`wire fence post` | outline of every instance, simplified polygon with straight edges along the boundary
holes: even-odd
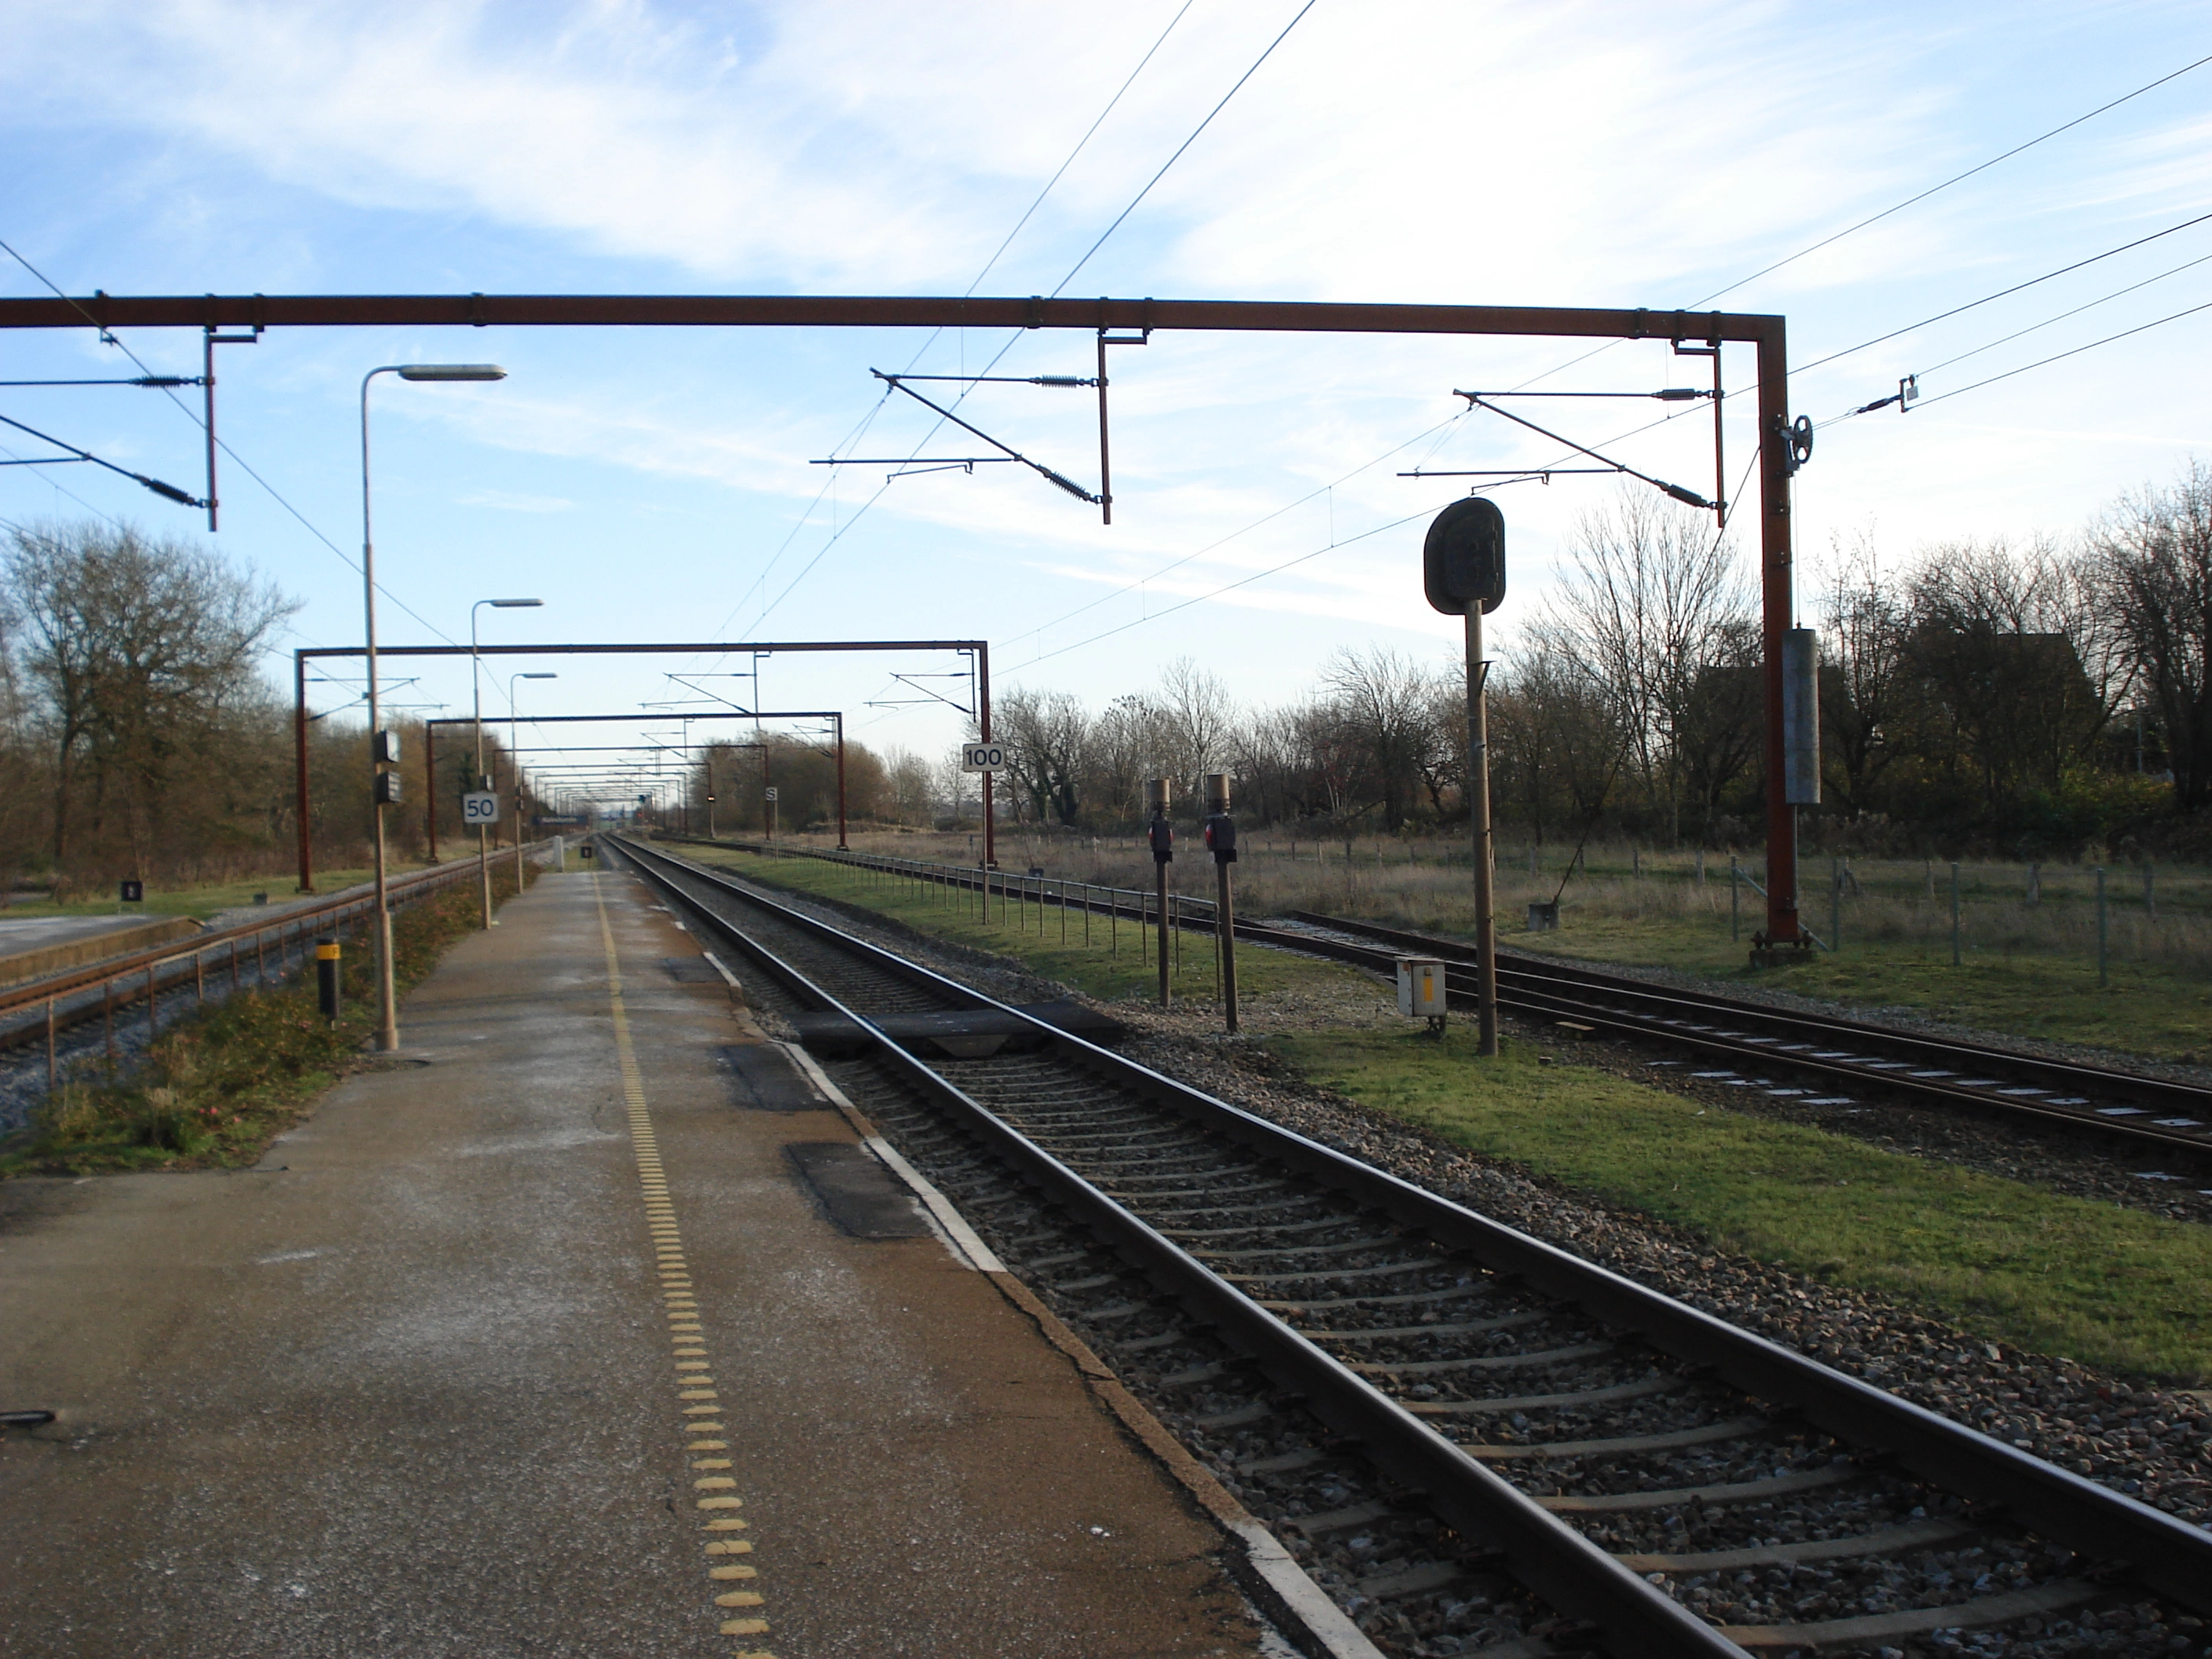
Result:
[[[1740,940],[1740,867],[1737,855],[1731,853],[1729,859],[1729,872],[1731,939],[1732,942]],[[1534,872],[1534,860],[1532,849],[1531,868]]]
[[[1960,931],[1960,866],[1956,860],[1950,864],[1951,963],[1954,968],[1961,966]]]
[[[113,1024],[113,981],[111,977],[103,982],[104,1000],[103,1014],[106,1060],[112,1073],[116,1059]]]
[[[1840,924],[1841,903],[1843,894],[1843,862],[1839,856],[1832,860],[1831,952],[1839,951],[1841,940]]]
[[[2147,860],[2144,864],[2142,872],[2143,901],[2146,917],[2154,917],[2156,913],[2154,879],[2154,866],[2151,861]]]
[[[2102,866],[2095,869],[2098,983],[2101,988],[2108,985],[2108,917],[2106,871]]]
[[[46,1029],[47,1055],[47,1066],[50,1094],[56,1087],[58,1081],[58,1063],[55,999],[50,996],[46,1000]]]

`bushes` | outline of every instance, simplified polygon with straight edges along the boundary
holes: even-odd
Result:
[[[0,1173],[69,1173],[183,1167],[232,1167],[253,1163],[270,1139],[299,1120],[320,1092],[353,1070],[377,1025],[374,955],[363,939],[348,950],[343,970],[344,1012],[334,1030],[319,1014],[313,975],[281,988],[239,992],[157,1036],[137,1074],[124,1079],[96,1075],[101,1068],[82,1061],[49,1099],[27,1147],[0,1159]],[[427,978],[446,951],[477,927],[479,902],[474,884],[463,881],[393,915],[394,977],[402,994]],[[494,869],[495,899],[514,896],[516,879],[510,862]]]

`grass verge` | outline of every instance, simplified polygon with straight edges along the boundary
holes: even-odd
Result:
[[[1443,1043],[1385,1031],[1339,1030],[1269,1039],[1269,1046],[1310,1081],[1455,1144],[1678,1225],[1714,1245],[1884,1296],[1996,1340],[2200,1387],[2212,1370],[2212,1231],[1875,1148],[1849,1138],[1728,1112],[1583,1067],[1541,1065],[1528,1046],[1511,1044],[1497,1061],[1475,1062],[1472,1034],[1455,1026]]]
[[[240,991],[159,1035],[131,1075],[107,1079],[82,1061],[41,1109],[27,1142],[0,1156],[0,1176],[29,1174],[84,1175],[148,1170],[239,1167],[256,1162],[270,1140],[302,1118],[316,1097],[356,1067],[376,1025],[376,994],[372,950],[358,934],[348,940],[343,960],[343,1013],[334,1029],[319,1015],[314,975],[267,991]],[[476,885],[465,882],[393,913],[393,977],[402,996],[429,975],[447,951],[478,927],[480,898]],[[494,899],[513,897],[517,882],[512,862],[494,870]]]
[[[686,845],[671,849],[697,862],[729,869],[750,880],[858,905],[894,919],[927,936],[1018,959],[1032,971],[1104,1001],[1149,999],[1158,994],[1157,933],[1124,917],[1116,924],[1100,914],[1091,917],[1086,946],[1083,914],[1033,903],[1001,904],[994,896],[988,923],[981,919],[974,895],[814,859],[763,857],[735,851]],[[1369,978],[1333,963],[1276,951],[1246,948],[1237,957],[1240,1002],[1353,978],[1377,996],[1386,994]],[[1200,1007],[1218,1004],[1212,941],[1205,935],[1184,934],[1180,940],[1180,963],[1171,970],[1171,992],[1177,1001]]]

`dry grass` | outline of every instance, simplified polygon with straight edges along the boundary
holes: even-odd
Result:
[[[1802,917],[1825,941],[1840,927],[1840,950],[1784,972],[1793,988],[1865,1008],[1908,1010],[1984,1029],[2182,1059],[2212,1059],[2212,869],[2166,866],[2153,872],[2154,908],[2147,905],[2141,866],[2106,873],[2107,985],[2098,984],[2095,872],[2085,865],[2043,865],[2034,903],[2028,902],[2030,866],[1978,860],[1960,870],[1960,968],[1951,967],[1950,867],[1917,860],[1850,859],[1838,918],[1830,859],[1810,856],[1802,870]],[[1581,960],[1662,967],[1738,983],[1749,978],[1749,939],[1763,924],[1764,902],[1747,879],[1736,890],[1733,924],[1728,857],[1707,854],[1701,878],[1695,852],[1650,853],[1620,843],[1592,845],[1563,892],[1559,932],[1523,932],[1528,903],[1553,899],[1572,848],[1540,848],[1531,872],[1528,843],[1507,836],[1498,848],[1498,910],[1502,942],[1516,948]],[[1298,908],[1353,915],[1451,934],[1472,931],[1473,905],[1467,848],[1456,840],[1325,842],[1264,832],[1247,836],[1236,871],[1240,913],[1255,916]],[[1151,886],[1151,857],[1136,838],[1037,835],[1013,829],[998,837],[1000,867],[1129,889]],[[978,856],[970,835],[877,831],[853,836],[854,849],[963,864]],[[1176,890],[1207,897],[1214,886],[1212,866],[1188,835],[1171,872]],[[794,843],[820,848],[827,839],[800,836]]]

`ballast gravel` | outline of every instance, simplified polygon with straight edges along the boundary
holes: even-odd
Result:
[[[1484,1158],[1306,1084],[1252,1039],[1223,1036],[1211,1015],[1118,1004],[1108,1010],[1132,1028],[1122,1052],[1158,1070],[1415,1183],[2201,1527],[2212,1527],[2212,1395],[2185,1392],[1989,1342],[1881,1299],[1709,1248],[1683,1231],[1639,1213],[1610,1208],[1500,1161]],[[1673,1586],[1685,1601],[1725,1623],[1845,1617],[1927,1601],[1931,1572],[1956,1580],[1944,1601],[2027,1585],[2080,1566],[2060,1551],[1999,1549],[1967,1548],[1903,1568],[1881,1561],[1701,1576]],[[2210,1653],[2204,1621],[2146,1600],[2019,1621],[1999,1632],[1945,1632],[1864,1651],[1881,1659],[1938,1653],[2040,1659],[2081,1654]],[[930,957],[941,971],[1012,1001],[1071,994],[999,957],[940,944],[842,904],[800,903],[908,953]],[[1255,1000],[1247,1024],[1273,1030],[1395,1024],[1387,992],[1347,979],[1342,985]],[[1637,1050],[1588,1058],[1626,1073],[1649,1063]],[[1416,1638],[1401,1650],[1448,1652]],[[2013,1165],[1992,1170],[2023,1179],[2015,1147]],[[1255,1509],[1279,1507],[1253,1490]]]

